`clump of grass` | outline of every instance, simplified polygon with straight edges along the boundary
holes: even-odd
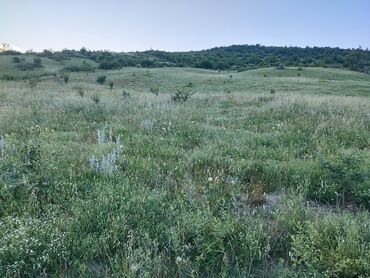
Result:
[[[90,97],[91,99],[92,100],[93,100],[95,104],[98,104],[99,103],[101,99],[99,95],[98,94],[94,94]]]
[[[125,90],[122,92],[122,97],[125,98],[126,98],[130,97],[130,93]]]
[[[157,87],[154,87],[150,88],[150,91],[153,95],[158,96],[159,94],[159,88]]]

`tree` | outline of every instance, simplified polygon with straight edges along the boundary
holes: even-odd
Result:
[[[41,58],[37,57],[33,59],[33,66],[36,68],[41,68],[42,66],[42,62]]]

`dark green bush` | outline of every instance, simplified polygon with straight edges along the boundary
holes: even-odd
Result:
[[[192,92],[188,90],[184,89],[178,89],[171,97],[172,101],[174,101],[176,103],[180,103],[188,101],[191,97],[192,96]]]
[[[106,80],[106,76],[104,75],[97,77],[96,81],[97,83],[102,85],[103,84],[104,84]]]

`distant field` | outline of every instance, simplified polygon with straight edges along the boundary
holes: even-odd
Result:
[[[270,68],[245,71],[215,71],[185,68],[126,68],[119,70],[69,73],[68,83],[64,82],[61,71],[65,66],[82,64],[83,59],[71,59],[62,63],[42,58],[43,68],[23,73],[17,69],[9,56],[0,56],[0,277],[41,276],[146,277],[368,277],[370,269],[370,75],[344,70],[324,68],[288,68],[281,70]],[[16,81],[1,80],[4,74],[15,75]],[[101,75],[107,76],[102,86],[95,81]]]

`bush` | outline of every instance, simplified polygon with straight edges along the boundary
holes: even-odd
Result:
[[[34,68],[41,68],[42,66],[42,62],[41,58],[37,57],[33,59],[33,64]]]
[[[65,66],[63,70],[71,72],[91,72],[95,71],[95,67],[91,64],[85,61],[82,61],[84,62],[80,65],[74,65],[66,67]]]
[[[17,64],[20,63],[21,63],[21,59],[17,56],[16,56],[12,58],[12,62]]]
[[[4,74],[2,78],[3,80],[10,81],[15,81],[16,79],[17,78],[13,75],[9,74]]]
[[[172,101],[176,102],[174,103],[179,103],[188,101],[191,98],[192,94],[190,91],[183,89],[178,89],[171,97]]]
[[[97,77],[96,81],[97,83],[102,85],[103,84],[104,84],[106,80],[106,76],[104,75]]]
[[[114,83],[115,82],[111,81],[110,80],[109,85],[110,90],[112,90],[114,85]]]

